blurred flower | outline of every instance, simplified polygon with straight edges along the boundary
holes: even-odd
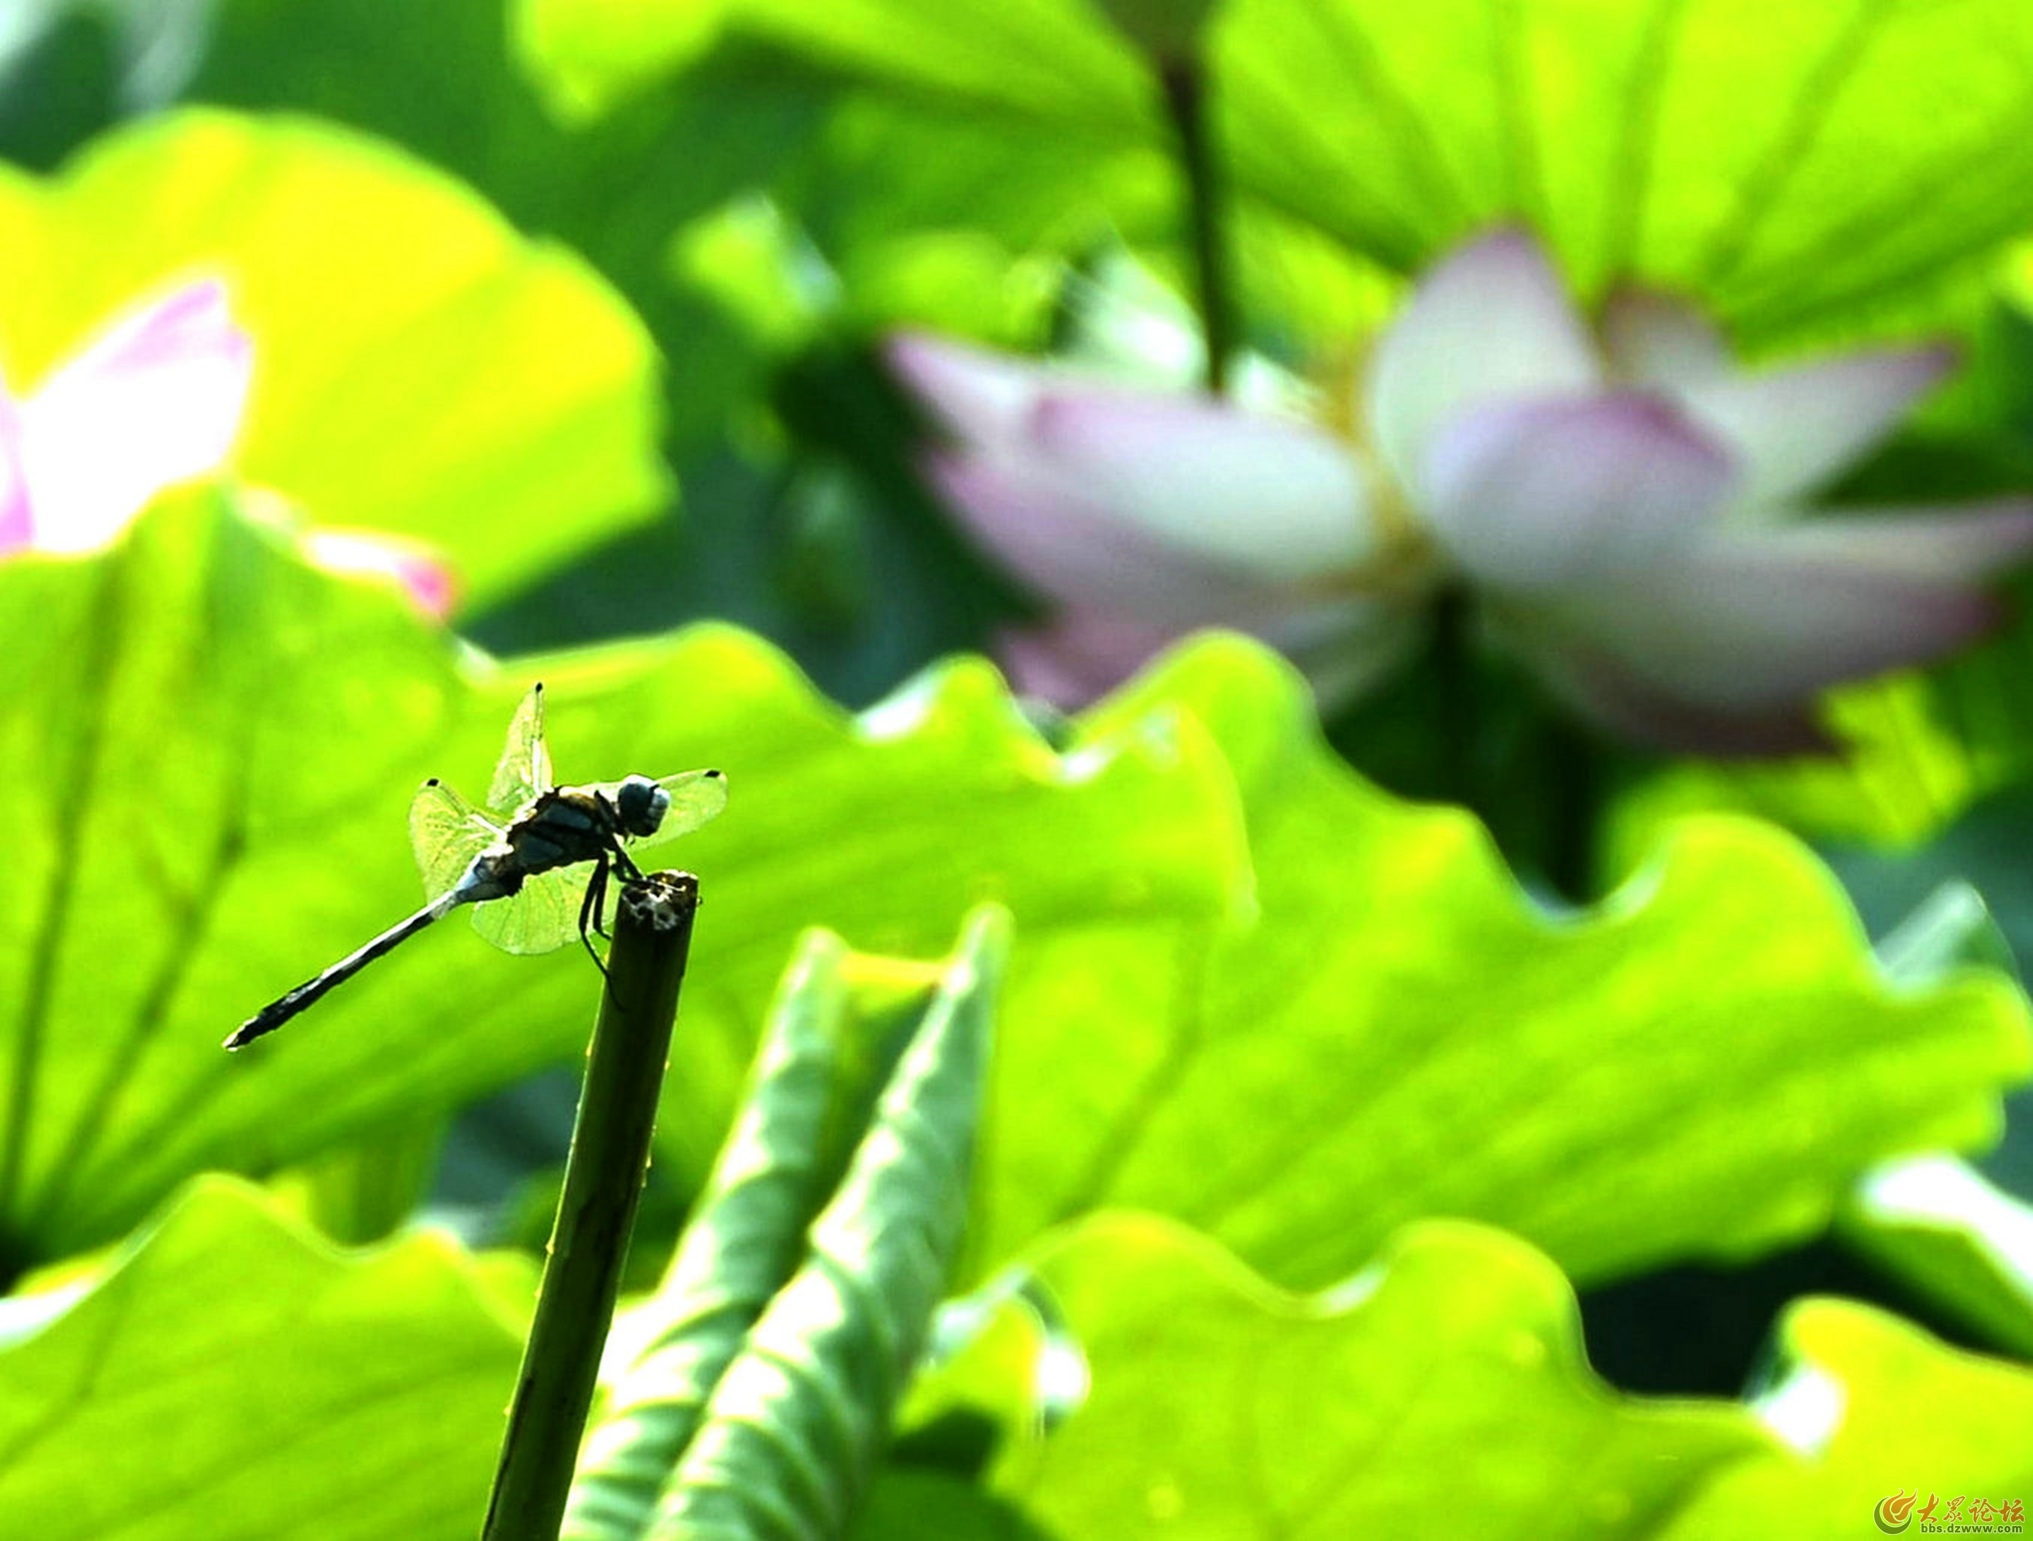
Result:
[[[252,341],[231,320],[224,283],[205,278],[120,314],[25,397],[17,397],[0,379],[0,556],[21,549],[74,554],[105,546],[166,487],[222,470],[240,430],[252,372]],[[441,618],[450,606],[450,578],[441,565],[410,545],[362,535],[315,531],[305,542],[312,558],[335,570],[383,572],[397,579],[420,609]]]
[[[1472,592],[1492,627],[1557,691],[1608,727],[1661,745],[1717,752],[1770,752],[1818,745],[1812,704],[1822,688],[1940,656],[1982,635],[2003,613],[1979,583],[2033,549],[2033,502],[1803,514],[1813,494],[1867,453],[1953,362],[1941,348],[1872,351],[1761,373],[1734,372],[1716,332],[1688,308],[1655,295],[1618,294],[1592,332],[1535,242],[1508,229],[1473,242],[1428,274],[1379,341],[1356,391],[1348,434],[1215,401],[1116,388],[917,335],[892,340],[891,364],[950,435],[926,454],[925,471],[975,540],[1059,608],[1051,623],[1009,640],[1008,660],[1020,686],[1072,705],[1115,683],[1160,645],[1198,626],[1240,626],[1289,651],[1330,699],[1358,689],[1403,655],[1425,601],[1450,584]]]
[[[1119,681],[1164,644],[1196,628],[1226,626],[1255,633],[1299,660],[1326,693],[1351,694],[1397,660],[1411,642],[1426,557],[1404,521],[1394,521],[1365,461],[1323,428],[1198,397],[1121,388],[922,336],[906,335],[889,345],[891,365],[952,436],[927,451],[922,468],[970,534],[1009,570],[1058,607],[1049,623],[1009,637],[1005,658],[1019,687],[1061,705],[1078,705]]]
[[[222,283],[202,280],[117,318],[25,398],[17,398],[0,381],[0,551],[24,547],[56,552],[83,552],[107,544],[161,489],[219,468],[238,433],[251,369],[251,341],[230,322]]]
[[[330,528],[314,528],[303,536],[304,549],[311,560],[330,571],[377,577],[399,586],[419,609],[436,620],[448,618],[457,600],[457,588],[450,570],[423,545],[384,535]]]

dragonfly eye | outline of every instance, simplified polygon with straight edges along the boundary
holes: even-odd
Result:
[[[615,806],[624,833],[636,837],[646,837],[656,832],[670,804],[670,793],[652,779],[632,774],[621,782],[615,796]]]

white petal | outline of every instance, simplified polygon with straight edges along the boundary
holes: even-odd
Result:
[[[1587,594],[1563,594],[1547,618],[1615,663],[1630,675],[1694,705],[1729,710],[1767,709],[1801,702],[1826,686],[1928,661],[1974,640],[2003,620],[2004,607],[1980,589],[1900,574],[1772,537],[1790,532],[1730,532],[1703,540],[1677,558]]]
[[[1537,243],[1521,230],[1507,229],[1485,236],[1443,261],[1421,283],[1376,346],[1366,386],[1369,421],[1380,453],[1392,473],[1407,483],[1431,434],[1464,407],[1493,401],[1584,393],[1600,383],[1602,372],[1590,337],[1561,280]]]
[[[1101,506],[1035,461],[1016,462],[956,450],[931,452],[924,460],[924,473],[975,543],[1039,594],[1063,606],[1089,609],[1179,630],[1212,623],[1264,601],[1264,589],[1247,576],[1210,561]]]
[[[1455,560],[1472,579],[1500,588],[1540,590],[1591,580],[1598,574],[1670,560],[1669,551],[1692,537],[1726,496],[1734,473],[1729,456],[1660,397],[1623,392],[1567,401],[1544,401],[1483,407],[1455,419],[1433,442],[1421,466],[1414,498]]]
[[[1737,451],[1748,468],[1738,495],[1739,505],[1752,511],[1792,503],[1829,482],[1871,450],[1953,366],[1954,355],[1942,347],[1860,354],[1759,374],[1682,382],[1676,392],[1686,407]]]
[[[1353,451],[1318,429],[1192,397],[1090,391],[1051,393],[1033,412],[1032,447],[1069,485],[1079,487],[1096,508],[1178,549],[1267,584],[1301,581],[1350,568],[1375,553],[1381,539],[1371,520],[1368,492]]]
[[[921,333],[900,333],[887,341],[882,352],[895,374],[947,431],[965,443],[984,448],[1002,447],[1013,441],[1027,422],[1030,411],[1041,391],[1059,375],[1047,368]]]
[[[251,342],[230,320],[223,284],[209,280],[191,285],[115,324],[60,369],[20,407],[22,449],[38,548],[70,551],[91,549],[111,538],[164,487],[218,468],[238,434],[251,374]]]
[[[1605,304],[1599,330],[1610,367],[1617,378],[1631,384],[1672,387],[1723,377],[1733,362],[1723,337],[1696,308],[1672,297],[1643,289],[1623,288],[1613,293]]]
[[[1817,514],[1801,522],[1759,531],[1760,538],[1797,556],[1918,581],[1950,584],[1979,582],[2033,555],[2033,498],[2002,498],[1983,503],[1873,508],[1866,512]]]

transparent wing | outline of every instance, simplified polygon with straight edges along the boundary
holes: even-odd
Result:
[[[717,770],[694,770],[660,778],[658,784],[670,795],[670,805],[654,835],[629,842],[630,850],[649,850],[695,830],[717,817],[727,807],[727,778]]]
[[[506,741],[487,793],[488,807],[510,816],[539,793],[555,785],[543,734],[543,687],[540,681],[524,696],[508,729]]]
[[[409,819],[412,848],[428,898],[435,898],[452,888],[465,872],[475,854],[500,838],[503,828],[445,784],[434,780],[426,782],[413,799]]]
[[[550,952],[577,938],[579,911],[594,867],[583,863],[571,867],[554,869],[527,878],[518,894],[510,898],[482,902],[474,906],[473,926],[486,940],[505,951],[518,954]]]

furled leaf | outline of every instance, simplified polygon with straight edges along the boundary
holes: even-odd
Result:
[[[1822,1226],[1855,1177],[1895,1153],[1978,1145],[1996,1137],[1999,1092],[2032,1064],[2025,999],[2006,977],[1968,967],[1907,985],[1883,977],[1837,884],[1804,848],[1772,828],[1732,818],[1685,821],[1626,884],[1590,913],[1550,914],[1520,892],[1480,828],[1458,810],[1404,805],[1363,784],[1324,748],[1297,676],[1261,651],[1230,639],[1190,644],[1082,724],[1103,743],[1161,706],[1196,716],[1229,756],[1248,817],[1260,915],[1220,930],[1120,936],[1089,953],[1072,937],[1053,942],[1054,969],[1013,975],[973,1253],[984,1265],[1008,1256],[1045,1226],[1099,1205],[1158,1210],[1206,1231],[1281,1283],[1319,1287],[1360,1266],[1397,1224],[1427,1214],[1475,1217],[1519,1232],[1590,1282],[1678,1257],[1738,1257]]]
[[[424,1233],[367,1253],[339,1254],[241,1184],[214,1178],[195,1185],[124,1249],[84,1295],[37,1333],[0,1349],[0,1509],[8,1535],[45,1541],[314,1541],[448,1541],[471,1536],[481,1512],[519,1352],[519,1326],[501,1306],[506,1279],[492,1278],[443,1240]],[[534,1285],[527,1266],[517,1266],[517,1293]]]
[[[864,1130],[871,1103],[927,1012],[951,1007],[940,990],[943,966],[859,957],[827,931],[808,934],[785,976],[738,1116],[657,1290],[621,1319],[616,1339],[628,1345],[586,1439],[562,1533],[573,1541],[615,1541],[642,1535],[664,1482],[694,1434],[714,1388],[743,1345],[744,1335],[804,1260],[808,1226],[829,1200]],[[981,994],[993,981],[972,971],[953,977]],[[998,934],[976,928],[971,944],[1002,946]],[[986,1010],[986,996],[966,1003],[969,1010]]]
[[[18,556],[0,565],[0,763],[25,769],[0,783],[0,813],[17,833],[0,902],[0,1237],[15,1268],[115,1237],[193,1170],[285,1167],[392,1122],[446,1109],[581,1052],[600,982],[582,954],[516,959],[490,949],[457,916],[378,963],[274,1038],[230,1056],[219,1040],[253,1010],[400,918],[420,901],[404,826],[410,796],[429,773],[477,795],[530,680],[545,680],[553,763],[572,781],[718,765],[734,789],[729,813],[669,852],[705,884],[664,1147],[694,1179],[704,1175],[750,1061],[757,1024],[794,937],[811,924],[829,924],[861,946],[906,956],[935,954],[971,904],[996,898],[1041,935],[1119,931],[1227,910],[1247,873],[1226,766],[1193,723],[1160,714],[1065,758],[1040,741],[984,664],[959,662],[857,721],[818,697],[775,652],[728,627],[498,667],[460,654],[390,592],[319,573],[207,492],[163,504],[115,551],[78,561]]]
[[[288,493],[318,524],[395,530],[443,550],[467,599],[483,605],[657,509],[671,494],[657,452],[655,354],[638,320],[583,263],[554,247],[525,241],[470,192],[385,145],[328,125],[193,110],[132,125],[97,140],[52,181],[0,172],[0,355],[10,387],[25,390],[120,309],[197,273],[224,275],[235,320],[254,337],[255,382],[234,464],[248,480]]]
[[[990,1022],[1008,938],[1007,915],[992,911],[975,918],[889,1081],[840,1187],[814,1222],[802,1265],[769,1303],[716,1384],[695,1433],[664,1486],[646,1534],[657,1541],[703,1536],[841,1536],[862,1499],[949,1274],[967,1214],[970,1170],[990,1045]]]
[[[1205,1239],[1149,1216],[1098,1216],[1046,1247],[1035,1266],[1083,1346],[1091,1386],[1084,1406],[1047,1438],[1012,1442],[987,1484],[1054,1535],[1231,1541],[1301,1535],[1645,1537],[1720,1472],[1771,1447],[1753,1419],[1729,1404],[1651,1402],[1612,1395],[1586,1368],[1572,1293],[1549,1261],[1509,1236],[1466,1224],[1431,1221],[1407,1230],[1359,1280],[1325,1295],[1299,1298],[1276,1291]]]

